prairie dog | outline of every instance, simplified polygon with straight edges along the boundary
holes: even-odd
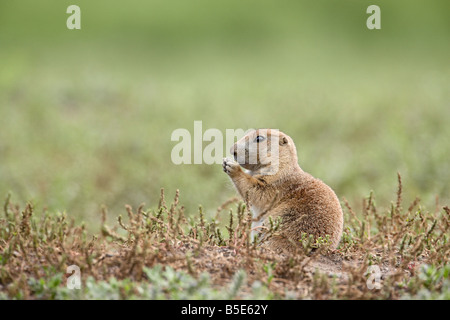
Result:
[[[303,171],[299,166],[295,144],[289,136],[277,130],[271,129],[258,129],[249,133],[232,146],[230,151],[235,160],[228,158],[223,159],[223,170],[228,174],[241,197],[248,202],[251,211],[254,219],[261,217],[260,221],[255,221],[252,226],[252,232],[257,232],[260,237],[264,238],[264,232],[268,224],[269,215],[274,219],[281,217],[281,225],[277,235],[268,238],[264,245],[276,251],[293,251],[295,246],[299,246],[303,233],[311,234],[316,238],[329,236],[330,249],[334,249],[338,246],[343,230],[343,213],[338,198],[332,189],[320,180]]]

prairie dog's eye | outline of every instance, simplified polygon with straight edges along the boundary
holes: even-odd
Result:
[[[260,142],[264,141],[265,139],[266,138],[262,136],[258,136],[255,138],[255,142],[259,143]]]

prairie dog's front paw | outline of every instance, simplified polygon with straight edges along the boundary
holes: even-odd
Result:
[[[239,164],[233,160],[229,158],[224,158],[223,161],[223,171],[229,175],[233,175],[241,171],[243,171],[242,170]]]

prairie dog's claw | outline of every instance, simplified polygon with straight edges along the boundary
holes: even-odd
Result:
[[[232,175],[236,173],[241,170],[239,164],[233,160],[229,158],[224,158],[223,161],[223,171],[229,175]]]

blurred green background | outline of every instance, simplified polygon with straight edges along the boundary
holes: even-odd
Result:
[[[197,1],[104,1],[23,0],[0,2],[0,198],[11,191],[15,202],[31,200],[38,206],[54,211],[66,211],[78,220],[86,220],[93,226],[98,225],[99,208],[103,203],[116,213],[122,212],[124,204],[156,206],[160,188],[164,187],[169,198],[180,188],[182,203],[190,214],[201,204],[212,214],[221,203],[236,193],[220,165],[173,165],[170,156],[175,143],[170,140],[173,129],[184,128],[193,131],[194,120],[203,120],[203,129],[276,127],[291,136],[296,143],[302,168],[332,186],[338,195],[356,204],[373,189],[379,203],[394,198],[397,171],[402,174],[406,200],[419,196],[427,206],[433,208],[436,196],[448,204],[450,169],[450,66],[449,61],[450,36],[449,1]],[[71,3],[81,7],[81,30],[68,30],[66,9]],[[368,30],[366,9],[372,3],[381,7],[381,30]]]

